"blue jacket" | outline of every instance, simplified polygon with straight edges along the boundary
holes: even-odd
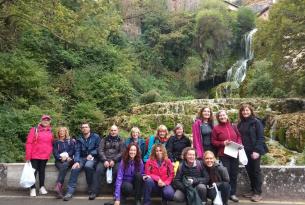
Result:
[[[80,162],[81,158],[85,158],[86,157],[90,154],[95,158],[99,157],[98,156],[98,152],[97,150],[99,146],[101,140],[98,134],[94,133],[90,133],[90,136],[86,139],[82,136],[77,140],[75,153],[74,160],[76,162]]]
[[[135,162],[132,160],[130,160],[125,170],[124,167],[123,161],[121,161],[119,166],[116,180],[114,197],[116,201],[117,200],[120,200],[121,192],[121,186],[123,182],[123,181],[132,182],[136,173],[140,172],[143,176],[144,174],[144,165],[142,159],[138,170],[135,170]]]
[[[141,154],[143,160],[146,150],[146,148],[145,139],[144,139],[141,137],[139,137],[137,143],[138,146],[141,151]],[[126,149],[130,143],[134,142],[133,138],[132,137],[128,137],[130,138],[126,139],[125,143]]]
[[[53,146],[53,154],[56,161],[60,161],[61,159],[60,154],[64,152],[66,152],[68,153],[70,158],[73,159],[73,158],[75,151],[75,147],[76,141],[73,139],[68,139],[70,140],[59,141],[61,140],[56,140]]]

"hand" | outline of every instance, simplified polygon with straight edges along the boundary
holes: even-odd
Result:
[[[260,154],[256,152],[254,152],[251,154],[251,158],[255,160],[259,158],[260,156]]]
[[[107,168],[108,168],[110,164],[108,163],[110,162],[106,161],[104,163],[104,167]]]
[[[109,164],[110,167],[114,167],[115,163],[112,159]]]
[[[225,146],[229,145],[231,142],[232,141],[226,140],[225,139],[224,144]]]
[[[80,168],[80,164],[77,162],[73,164],[72,169],[76,169]]]
[[[147,175],[144,175],[143,178],[143,180],[146,180],[151,177]]]
[[[158,181],[158,186],[161,187],[165,186],[166,185],[160,178]]]
[[[94,159],[92,155],[90,154],[89,154],[86,159],[89,160],[93,160]]]
[[[188,182],[192,185],[194,180],[191,178],[190,179],[189,177]]]
[[[120,201],[116,200],[115,199],[114,205],[120,205]]]
[[[67,160],[67,157],[63,156],[65,157],[61,157],[61,161],[63,162]]]
[[[72,160],[69,156],[67,159],[68,162],[72,161]]]

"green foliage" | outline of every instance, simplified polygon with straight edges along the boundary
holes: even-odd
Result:
[[[155,90],[151,90],[147,92],[142,94],[139,99],[140,103],[143,104],[147,104],[160,101],[160,94]]]
[[[19,161],[23,161],[24,159],[24,152],[22,151],[24,146],[23,145],[19,138],[15,136],[8,136],[6,137],[0,136],[0,163],[7,163]]]

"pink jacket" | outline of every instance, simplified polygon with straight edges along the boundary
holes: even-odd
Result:
[[[204,150],[202,140],[200,127],[202,123],[203,122],[199,119],[196,119],[196,120],[192,126],[193,145],[197,153],[197,157],[202,159],[203,157]]]
[[[234,128],[235,125],[233,125],[229,122],[225,123],[221,123],[216,126],[214,126],[212,133],[212,143],[217,149],[218,147],[218,156],[224,156],[224,146],[225,148],[224,141],[226,140],[233,141],[239,144],[242,144],[240,133],[238,131],[236,127]]]
[[[149,176],[155,181],[157,182],[160,178],[166,185],[170,185],[174,177],[174,169],[170,159],[164,160],[161,165],[160,168],[157,162],[157,160],[153,160],[149,159],[148,160],[145,165],[145,174]]]
[[[53,145],[52,147],[53,139],[53,135],[51,129],[51,127],[44,127],[38,124],[37,129],[37,133],[35,127],[32,127],[29,132],[27,137],[26,146],[26,160],[37,159],[42,159],[46,160],[50,158],[50,156],[52,153]]]

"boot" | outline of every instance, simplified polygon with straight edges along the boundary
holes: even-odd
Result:
[[[59,198],[63,198],[63,194],[62,190],[63,186],[62,184],[58,182],[55,187],[55,189],[54,189],[57,194],[58,199]]]

